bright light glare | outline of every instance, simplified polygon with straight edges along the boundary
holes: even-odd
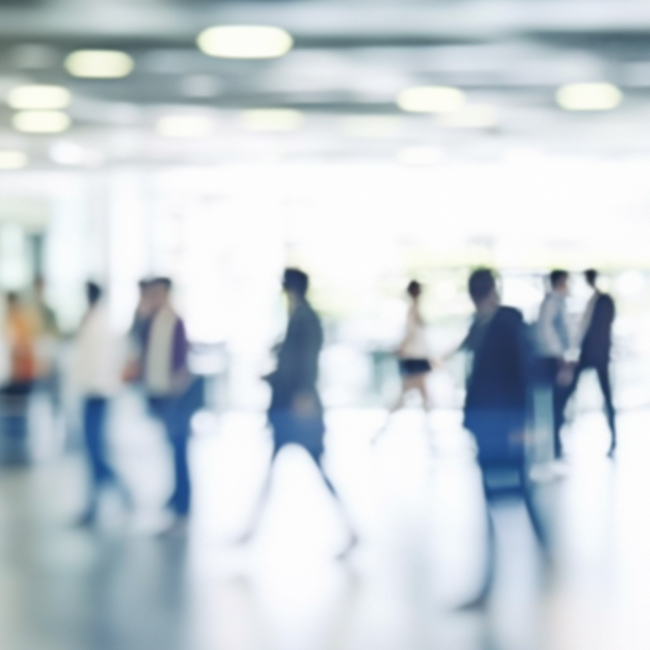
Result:
[[[277,27],[256,25],[231,25],[212,27],[205,30],[197,37],[198,48],[206,55],[217,57],[239,59],[261,59],[281,57],[289,52],[293,45],[293,38],[286,30]]]
[[[134,70],[134,62],[131,56],[124,52],[113,50],[80,50],[69,54],[65,61],[65,67],[72,76],[83,78],[108,79],[122,78],[128,76]]]
[[[57,164],[74,166],[79,165],[99,165],[104,161],[100,151],[88,149],[74,142],[68,141],[58,141],[51,146],[48,153],[51,160]]]
[[[42,134],[63,132],[70,127],[71,121],[68,115],[59,111],[21,111],[14,115],[12,121],[13,126],[16,130],[27,133],[42,133]]]
[[[409,88],[401,92],[397,98],[397,105],[403,110],[409,112],[434,113],[451,113],[459,110],[466,104],[466,98],[464,92],[458,88],[439,86],[422,86]]]
[[[70,93],[65,87],[53,85],[29,85],[13,88],[9,93],[7,99],[7,104],[14,109],[59,109],[67,107],[70,103],[71,97]]]
[[[0,151],[0,170],[6,170],[19,169],[25,167],[28,162],[28,158],[27,154],[21,151],[13,150],[6,150],[4,151]]]
[[[200,115],[167,115],[159,119],[156,124],[156,129],[159,134],[166,137],[189,138],[204,137],[210,135],[213,131],[213,122],[209,117]]]
[[[409,166],[428,166],[433,165],[439,162],[442,156],[441,151],[432,147],[406,147],[399,150],[397,154],[397,160],[399,164]]]
[[[241,115],[241,120],[244,127],[249,130],[256,131],[287,132],[299,129],[304,124],[304,115],[299,111],[291,109],[253,109],[244,111]]]
[[[400,118],[392,116],[377,116],[369,115],[367,116],[350,116],[342,118],[340,124],[340,129],[344,135],[363,138],[389,138],[397,136],[402,123]]]
[[[575,83],[564,85],[558,89],[556,95],[556,100],[559,106],[564,109],[570,111],[600,111],[611,110],[617,107],[622,100],[623,95],[619,88],[612,84],[608,83]]]

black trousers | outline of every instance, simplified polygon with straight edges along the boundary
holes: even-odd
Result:
[[[551,397],[551,411],[548,415],[552,423],[554,455],[557,459],[562,456],[561,428],[564,422],[564,418],[563,413],[570,394],[570,387],[558,385],[557,378],[560,367],[560,360],[554,357],[541,357],[536,360],[535,375],[535,390],[543,390],[548,391]]]

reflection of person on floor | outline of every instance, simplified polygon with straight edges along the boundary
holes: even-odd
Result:
[[[317,388],[319,357],[323,340],[322,327],[318,316],[307,300],[308,276],[298,269],[285,269],[283,287],[288,299],[290,317],[285,338],[279,350],[276,370],[265,378],[269,382],[272,391],[271,402],[268,413],[268,419],[273,431],[273,461],[284,444],[295,444],[301,446],[310,454],[317,466],[330,493],[340,502],[337,492],[323,471],[321,461],[325,428],[322,406]],[[256,510],[251,529],[242,538],[242,542],[252,535],[267,499],[270,488],[270,472]],[[357,541],[349,522],[345,510],[341,508],[342,513],[350,534],[350,548]]]
[[[586,270],[585,277],[587,282],[594,292],[587,306],[583,320],[581,333],[582,337],[579,359],[572,382],[565,394],[559,408],[560,427],[564,420],[564,408],[567,402],[575,391],[581,374],[585,369],[595,369],[604,400],[604,405],[611,434],[610,455],[614,453],[617,441],[615,423],[615,410],[613,404],[609,368],[612,339],[612,327],[615,316],[615,304],[610,295],[600,292],[596,285],[598,275],[595,270]]]
[[[170,297],[172,284],[168,278],[158,278],[151,281],[147,290],[152,309],[152,316],[148,321],[143,337],[142,377],[152,413],[162,421],[172,448],[175,484],[174,491],[167,504],[176,517],[172,530],[182,531],[190,510],[191,490],[188,456],[191,412],[186,399],[191,382],[187,361],[189,347],[184,323],[173,308]]]
[[[551,290],[546,294],[542,303],[535,329],[535,335],[538,355],[536,373],[538,388],[548,392],[550,399],[550,411],[548,415],[552,423],[555,458],[560,458],[562,454],[561,432],[562,414],[568,388],[573,376],[571,365],[567,361],[567,355],[571,346],[570,332],[566,304],[566,300],[569,290],[569,274],[563,270],[553,270],[549,277]]]
[[[83,401],[83,429],[90,470],[91,479],[88,503],[79,523],[85,525],[93,524],[96,519],[101,489],[112,484],[118,488],[127,506],[132,506],[129,494],[117,477],[106,456],[105,446],[107,417],[110,401],[119,387],[120,357],[117,339],[111,329],[107,309],[102,299],[102,289],[94,283],[90,282],[86,286],[88,309],[84,316],[75,340],[72,369],[72,380]]]
[[[524,445],[528,414],[530,373],[528,347],[522,314],[514,308],[501,306],[494,276],[490,270],[482,269],[472,273],[469,282],[469,292],[476,309],[474,320],[462,347],[472,356],[464,409],[464,426],[474,435],[478,449],[478,461],[482,472],[486,496],[488,503],[501,493],[490,485],[490,479],[497,472],[509,471],[516,476],[515,493],[524,498],[535,531],[542,542],[543,534],[531,502],[524,467]],[[494,559],[494,535],[491,517],[488,509],[489,551],[487,578],[477,603],[482,602],[488,595],[492,580]]]

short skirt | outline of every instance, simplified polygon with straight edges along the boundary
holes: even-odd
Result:
[[[399,364],[400,373],[403,377],[407,377],[429,373],[432,369],[429,360],[425,359],[400,359]]]

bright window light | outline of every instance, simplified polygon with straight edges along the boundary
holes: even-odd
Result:
[[[25,167],[28,162],[28,157],[25,152],[16,150],[0,150],[0,170],[6,170],[19,169]]]
[[[134,62],[131,56],[124,52],[112,50],[80,50],[72,53],[65,59],[65,67],[72,76],[83,78],[106,79],[122,78],[127,76],[134,70]]]
[[[39,134],[58,133],[65,131],[71,126],[71,120],[67,114],[59,111],[22,111],[17,113],[13,116],[12,123],[15,129],[22,132]]]
[[[197,43],[200,50],[207,55],[217,57],[239,59],[261,59],[281,57],[289,52],[293,45],[293,38],[286,30],[277,27],[256,25],[232,25],[207,28],[198,36]]]
[[[304,115],[299,111],[291,109],[253,109],[244,111],[241,115],[241,121],[244,127],[249,130],[256,131],[287,132],[299,129],[304,124]]]
[[[204,137],[210,135],[213,131],[214,126],[213,122],[209,117],[200,115],[181,115],[169,115],[161,117],[156,124],[156,129],[159,134],[166,137],[188,138],[197,137]]]
[[[397,105],[403,110],[409,112],[432,113],[451,113],[459,110],[466,104],[466,98],[463,91],[454,87],[434,86],[420,86],[406,89],[399,94],[397,98]]]
[[[14,109],[59,109],[67,107],[72,99],[69,91],[65,87],[53,85],[27,85],[13,88],[9,93],[7,99],[7,104]]]
[[[611,110],[617,107],[622,100],[623,94],[619,88],[612,84],[608,83],[574,83],[562,86],[557,91],[556,96],[556,100],[559,106],[564,109],[570,111],[602,111]]]

